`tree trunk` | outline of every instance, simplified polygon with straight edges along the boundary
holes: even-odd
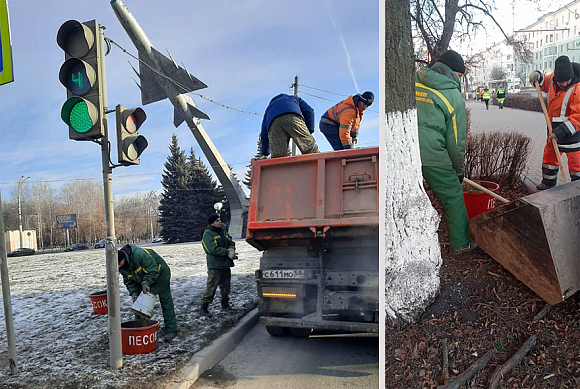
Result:
[[[423,188],[417,129],[417,120],[414,95],[414,69],[410,19],[410,0],[386,0],[385,74],[386,142],[385,158],[386,196],[385,242],[386,246],[386,306],[387,322],[398,325],[416,321],[439,291],[439,269],[441,262],[440,249],[436,232],[439,220],[439,216],[432,206]]]

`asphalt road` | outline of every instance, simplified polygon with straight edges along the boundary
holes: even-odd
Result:
[[[230,389],[247,388],[258,389],[299,388],[303,389],[314,388],[340,388],[375,389],[379,387],[379,335],[365,334],[343,334],[337,335],[315,334],[306,339],[290,337],[274,337],[269,335],[262,324],[257,324],[244,338],[241,343],[214,367],[203,374],[189,389],[210,388],[226,388]]]

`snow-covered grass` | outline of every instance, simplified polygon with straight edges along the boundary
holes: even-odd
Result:
[[[197,351],[239,321],[240,318],[256,306],[257,300],[254,272],[259,266],[260,252],[243,241],[237,241],[236,245],[239,258],[232,270],[231,311],[221,312],[219,304],[219,289],[210,310],[215,315],[211,318],[199,318],[198,311],[207,273],[205,255],[199,242],[173,245],[148,245],[164,258],[171,269],[171,288],[178,325],[178,336],[169,343],[163,342],[162,331],[158,332],[157,349],[149,354],[123,355],[123,368],[116,370],[109,369],[108,315],[95,315],[88,295],[106,289],[105,250],[98,250],[38,255],[8,259],[12,307],[15,331],[18,374],[12,376],[9,369],[4,308],[0,305],[0,388],[67,388],[88,387],[93,388],[146,387],[145,382],[166,376],[182,366]],[[121,295],[121,322],[135,320],[130,310],[131,299],[119,275]],[[153,317],[163,328],[163,318],[160,305],[157,300]]]

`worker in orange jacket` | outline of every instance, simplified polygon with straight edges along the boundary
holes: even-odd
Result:
[[[533,86],[537,81],[542,91],[548,93],[548,115],[552,125],[553,133],[548,139],[544,149],[542,165],[542,183],[537,186],[537,190],[544,190],[556,186],[559,167],[556,154],[550,138],[556,139],[560,154],[566,151],[571,179],[573,181],[580,179],[580,120],[580,89],[576,92],[576,87],[580,79],[574,72],[572,64],[567,56],[561,56],[556,59],[553,73],[548,75],[536,70],[529,75],[529,79]]]
[[[364,111],[372,104],[374,97],[373,92],[367,91],[360,95],[352,95],[328,109],[321,118],[319,125],[319,129],[325,136],[335,151],[336,150],[350,149],[355,146],[358,140],[358,134]]]

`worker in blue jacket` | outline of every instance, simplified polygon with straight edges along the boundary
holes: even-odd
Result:
[[[289,141],[291,137],[302,154],[319,153],[318,147],[312,134],[314,131],[314,109],[298,96],[283,94],[279,94],[271,100],[264,114],[260,136],[260,146],[262,158],[267,158],[268,154],[273,158],[289,156]]]

